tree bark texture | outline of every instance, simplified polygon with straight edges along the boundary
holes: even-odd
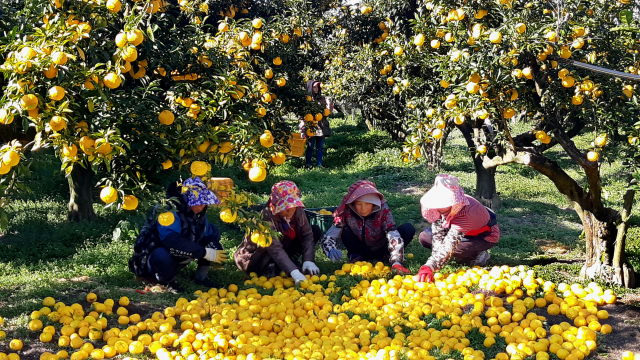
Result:
[[[28,143],[35,139],[36,131],[34,127],[30,127],[25,133],[20,125],[19,129],[16,124],[18,121],[21,123],[20,117],[16,117],[13,124],[7,125],[0,124],[0,138],[3,143],[9,143],[13,140],[18,140],[23,146]]]
[[[92,206],[93,194],[93,178],[94,174],[92,168],[85,168],[77,164],[75,164],[68,178],[70,193],[70,199],[68,207],[68,220],[73,221],[92,221],[95,217],[95,213]]]
[[[635,193],[632,189],[625,194],[624,210],[620,214],[613,209],[602,206],[600,177],[593,168],[593,164],[585,163],[589,191],[586,191],[555,162],[541,155],[528,153],[522,156],[524,164],[533,168],[549,178],[560,192],[566,196],[579,216],[583,225],[586,249],[585,262],[580,274],[582,279],[599,279],[603,281],[629,287],[635,287],[633,270],[624,257],[624,241],[628,224],[625,224],[628,219]]]
[[[490,208],[495,211],[501,207],[501,200],[496,191],[496,186],[495,177],[496,167],[485,168],[483,164],[483,158],[477,155],[475,151],[470,150],[469,153],[473,161],[476,175],[476,190],[474,197],[480,201],[485,206]],[[463,135],[467,144],[470,149],[475,148],[475,143],[473,139],[473,127],[466,121],[460,125],[456,125]]]

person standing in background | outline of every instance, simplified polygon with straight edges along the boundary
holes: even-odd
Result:
[[[325,137],[330,136],[331,130],[328,121],[325,119],[321,120],[317,125],[315,129],[309,129],[313,133],[312,137],[307,135],[307,125],[304,119],[300,119],[299,128],[302,137],[308,139],[305,156],[306,164],[306,168],[310,169],[312,166],[311,162],[313,153],[314,146],[316,149],[316,155],[317,167],[321,168],[324,151]],[[307,83],[307,92],[312,101],[316,102],[325,109],[327,109],[331,112],[334,106],[331,99],[322,95],[321,82],[313,80],[309,80]]]

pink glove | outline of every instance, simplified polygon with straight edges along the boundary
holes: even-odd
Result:
[[[406,275],[411,273],[410,272],[410,271],[403,266],[403,265],[399,263],[395,263],[392,267],[392,271],[393,270],[397,273]]]
[[[417,275],[418,279],[418,282],[425,282],[425,281],[429,283],[434,282],[434,275],[432,270],[429,266],[423,265],[420,269]]]

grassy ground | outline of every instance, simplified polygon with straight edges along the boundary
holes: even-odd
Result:
[[[11,204],[9,230],[0,239],[0,313],[12,327],[19,329],[27,323],[27,314],[41,307],[41,300],[48,295],[67,303],[82,300],[88,291],[95,291],[102,297],[130,296],[133,301],[167,306],[179,297],[171,294],[141,295],[133,290],[141,287],[128,270],[127,262],[132,252],[136,226],[142,223],[149,208],[134,213],[103,209],[97,198],[95,208],[99,218],[91,223],[70,223],[66,221],[67,183],[59,171],[59,163],[51,154],[39,153],[32,167],[33,175],[28,184],[33,191]],[[420,232],[427,225],[420,215],[418,199],[430,186],[438,173],[418,164],[403,164],[399,157],[401,144],[393,143],[385,133],[369,132],[352,121],[335,119],[335,135],[327,140],[324,169],[303,170],[303,159],[293,159],[272,171],[263,183],[250,183],[242,169],[222,169],[215,175],[231,177],[240,186],[255,194],[257,200],[265,202],[272,184],[282,179],[290,179],[299,184],[306,207],[337,206],[349,185],[361,178],[373,180],[385,195],[398,223],[411,222]],[[582,258],[585,244],[580,240],[581,228],[577,215],[548,179],[526,167],[514,165],[499,167],[496,178],[504,206],[497,214],[502,236],[498,245],[492,249],[490,264],[535,264],[553,256],[567,262],[536,267],[548,280],[567,281],[577,274],[580,264],[571,262]],[[473,166],[462,139],[454,134],[446,151],[446,159],[440,171],[458,176],[466,192],[473,193],[475,181]],[[609,205],[619,208],[625,185],[620,175],[621,163],[603,164],[604,188]],[[637,271],[640,271],[640,221],[637,205],[627,249]],[[221,225],[215,210],[210,210],[210,219],[221,226],[224,246],[233,251],[240,243],[242,234],[236,229]],[[222,284],[241,283],[245,276],[231,262],[222,270],[211,272],[212,277]],[[414,241],[406,252],[416,255],[405,264],[415,273],[430,253]],[[190,292],[198,288],[189,281],[195,268],[194,263],[180,274],[182,282]],[[320,269],[328,273],[338,267],[318,255]],[[558,150],[552,148],[551,153],[562,165],[569,164],[568,159]],[[582,137],[577,143],[585,149],[590,140]],[[572,175],[581,176],[578,168],[569,168]],[[177,172],[170,175],[172,179],[181,175]],[[112,236],[117,228],[121,236]],[[161,189],[157,189],[157,197],[162,195]]]

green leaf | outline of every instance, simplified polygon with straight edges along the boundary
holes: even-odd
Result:
[[[630,11],[626,10],[622,10],[619,14],[619,17],[622,23],[626,25],[630,25],[632,23],[633,19],[633,13]]]

